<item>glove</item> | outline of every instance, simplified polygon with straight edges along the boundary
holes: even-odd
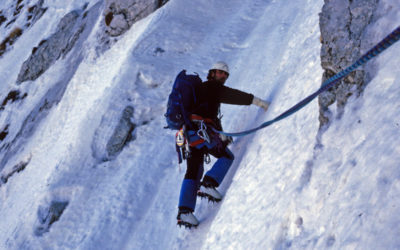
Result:
[[[264,101],[259,98],[254,96],[252,103],[253,104],[262,108],[266,111],[268,110],[270,103],[266,101]]]

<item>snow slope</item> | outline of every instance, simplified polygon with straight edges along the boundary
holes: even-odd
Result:
[[[291,117],[246,137],[237,138],[231,148],[237,158],[220,188],[225,197],[219,205],[199,200],[195,213],[201,222],[197,229],[187,230],[176,226],[177,203],[185,166],[179,171],[174,145],[174,132],[163,129],[166,100],[176,74],[182,69],[198,72],[204,80],[209,66],[216,60],[226,60],[232,69],[227,84],[273,102],[267,114],[255,107],[223,106],[223,125],[226,131],[233,132],[251,128],[281,113],[317,89],[321,83],[322,70],[319,61],[320,44],[319,39],[318,14],[322,7],[323,1],[239,1],[194,1],[172,0],[153,14],[137,23],[115,44],[102,55],[97,52],[97,32],[100,28],[102,2],[93,0],[88,5],[90,23],[83,38],[66,57],[59,60],[37,80],[25,83],[18,87],[31,95],[19,103],[13,103],[0,113],[1,129],[8,123],[10,136],[18,133],[28,115],[45,100],[52,97],[58,100],[30,127],[14,151],[1,152],[3,174],[21,162],[29,162],[23,171],[16,173],[0,186],[0,249],[301,249],[399,249],[400,159],[399,135],[400,97],[399,43],[374,60],[377,70],[361,98],[351,98],[342,118],[334,122],[322,137],[322,145],[315,146],[318,127],[318,108],[316,100]],[[31,48],[53,32],[60,18],[72,10],[82,8],[80,1],[47,1],[49,9],[39,21],[15,43],[14,48],[0,59],[2,98],[14,85],[20,66],[30,52]],[[93,155],[102,154],[101,145],[105,145],[123,110],[128,105],[134,108],[135,137],[114,160],[101,162]],[[366,34],[377,43],[400,23],[400,8],[395,0],[379,2],[378,14]],[[60,218],[47,228],[42,215],[56,202],[66,205]],[[42,37],[34,36],[42,29]]]

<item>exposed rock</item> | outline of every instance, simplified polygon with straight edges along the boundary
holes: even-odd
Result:
[[[108,27],[110,25],[112,20],[113,20],[113,16],[114,16],[112,12],[109,12],[105,17],[105,22]]]
[[[18,100],[21,100],[27,97],[27,93],[24,93],[22,96],[19,90],[13,90],[9,92],[7,96],[3,101],[0,107],[0,111],[3,110],[6,105],[10,102],[14,102]]]
[[[48,9],[43,7],[44,1],[45,0],[39,0],[37,4],[28,8],[27,22],[28,21],[29,21],[26,25],[26,27],[30,27],[31,26],[39,20],[47,10]]]
[[[21,28],[27,28],[33,25],[36,21],[40,19],[47,9],[42,7],[44,0],[40,0],[37,4],[33,6],[28,9],[27,23],[21,27],[17,27],[13,28],[9,35],[0,43],[0,57],[6,52],[11,45],[17,41],[17,40],[22,34],[24,30]],[[11,21],[7,23],[6,27],[7,27],[14,23],[17,19],[23,7],[22,1],[18,1],[15,7],[14,17]],[[2,11],[0,11],[0,26],[8,19],[2,15]]]
[[[128,142],[132,139],[131,132],[135,129],[136,125],[130,121],[133,116],[134,109],[130,106],[129,106],[124,109],[120,120],[116,128],[115,129],[113,134],[109,140],[106,147],[107,151],[109,157],[113,158],[114,157],[120,152],[121,152],[123,148],[126,144]]]
[[[15,6],[14,14],[12,15],[16,16],[19,15],[21,11],[24,6],[22,3],[23,2],[22,0],[18,0],[17,3],[16,8]]]
[[[10,33],[0,44],[0,57],[6,52],[8,47],[14,44],[15,41],[21,36],[23,32],[21,28],[17,27],[10,32]]]
[[[39,224],[36,228],[35,231],[35,235],[37,236],[41,236],[45,233],[48,232],[51,226],[54,222],[58,221],[69,203],[68,201],[61,201],[53,200],[55,201],[51,201],[50,205],[46,206],[40,206],[38,210],[38,218]]]
[[[3,141],[6,137],[8,135],[8,131],[9,125],[8,123],[5,128],[0,132],[0,141]]]
[[[124,107],[124,109],[118,120],[115,119],[115,113],[110,110],[105,114],[98,129],[96,130],[93,142],[92,144],[93,156],[100,161],[108,161],[114,159],[122,150],[127,143],[132,140],[132,133],[136,127],[136,124],[131,121],[134,113],[134,108],[130,106]]]
[[[320,17],[321,43],[322,43],[321,52],[321,64],[325,71],[323,75],[323,82],[350,65],[361,56],[361,50],[364,44],[363,35],[367,26],[371,21],[374,13],[377,7],[378,0],[355,1],[349,0],[325,0]],[[321,127],[328,125],[333,117],[328,108],[331,105],[336,102],[337,108],[336,118],[340,118],[344,111],[344,108],[349,97],[353,95],[359,96],[362,92],[368,80],[364,68],[359,68],[341,81],[341,83],[319,95],[320,115],[319,119]]]
[[[10,127],[14,128],[8,135],[6,139],[0,143],[0,150],[3,156],[0,160],[0,171],[7,166],[8,161],[24,148],[26,142],[36,131],[44,119],[50,112],[53,107],[58,104],[63,97],[67,87],[83,59],[84,58],[80,56],[72,56],[65,59],[68,66],[66,69],[61,72],[62,76],[52,79],[53,83],[52,87],[48,89],[32,108],[27,116],[19,122],[10,125]],[[76,53],[78,55],[82,52],[82,46],[81,46],[90,34],[96,22],[97,18],[101,13],[100,7],[103,5],[100,1],[84,13],[85,9],[77,10],[78,13],[82,13],[75,25],[69,43],[65,42],[66,46],[64,49],[71,49],[75,42],[77,46]],[[41,42],[39,47],[44,46],[50,39]],[[37,49],[34,55],[38,54],[39,49]],[[65,50],[64,50],[61,56],[65,56]],[[8,103],[12,100],[9,98]],[[54,34],[51,38],[54,39]],[[25,95],[25,94],[22,95],[22,99]]]
[[[116,15],[111,13],[112,19],[111,17],[111,21],[109,21],[109,25],[108,33],[112,36],[118,36],[122,34],[127,30],[128,30],[130,26],[126,19],[126,16],[123,14],[118,14]]]
[[[103,53],[109,49],[113,44],[119,40],[119,36],[125,33],[136,22],[147,16],[168,2],[168,0],[106,0],[106,5],[103,14],[104,22],[101,23],[102,28],[98,35],[98,39],[99,43],[96,47],[96,51],[99,55]]]
[[[17,20],[24,7],[23,1],[21,0],[17,0],[19,1],[14,1],[14,3],[7,9],[11,10],[14,9],[8,14],[12,14],[12,16],[10,17],[9,15],[9,18],[13,18],[4,26],[7,28]],[[7,20],[7,16],[2,15],[3,10],[2,12],[0,9],[0,25]]]
[[[24,170],[29,163],[31,159],[31,155],[26,161],[22,161],[16,165],[8,172],[1,175],[0,179],[3,184],[7,183],[10,177],[14,175],[16,173],[18,173]]]
[[[14,18],[8,22],[5,26],[6,28],[10,26],[12,25],[10,24],[13,24],[17,19],[18,18]]]
[[[1,15],[1,12],[0,14],[0,27],[6,20],[7,22],[7,18],[5,16]]]
[[[167,0],[106,0],[105,17],[105,24],[107,25],[106,32],[108,34],[111,36],[118,36],[122,34],[128,30],[135,22],[147,16],[153,12],[167,2]]]
[[[17,84],[21,83],[28,80],[35,80],[42,74],[57,60],[62,56],[65,56],[71,50],[78,39],[84,28],[85,24],[81,24],[78,22],[80,15],[78,11],[72,11],[62,18],[58,25],[56,33],[55,33],[47,39],[42,41],[33,52],[31,56],[24,62],[18,75]]]

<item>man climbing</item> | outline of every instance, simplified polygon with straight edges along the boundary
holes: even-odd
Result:
[[[196,226],[200,223],[193,214],[195,208],[197,196],[205,197],[214,202],[218,202],[223,198],[216,188],[220,185],[233,162],[234,156],[227,147],[232,140],[232,138],[216,133],[212,128],[222,131],[222,129],[219,112],[220,112],[220,103],[240,105],[256,105],[267,111],[269,103],[260,99],[250,94],[224,86],[225,82],[229,76],[229,69],[227,64],[223,62],[216,62],[208,72],[207,81],[199,85],[196,90],[197,103],[202,104],[197,107],[191,116],[191,122],[193,126],[185,132],[189,142],[187,158],[187,166],[186,173],[181,188],[179,201],[178,225],[183,225],[187,227]],[[203,176],[204,169],[203,164],[205,160],[209,160],[209,154],[218,159],[209,171]]]

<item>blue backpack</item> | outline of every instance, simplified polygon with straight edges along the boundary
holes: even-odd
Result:
[[[166,128],[177,130],[181,129],[184,124],[191,127],[190,116],[200,105],[196,93],[198,87],[202,82],[201,78],[197,75],[187,75],[185,70],[182,70],[177,76],[174,83],[173,87],[168,99],[167,112],[165,113],[166,121],[168,125]]]

